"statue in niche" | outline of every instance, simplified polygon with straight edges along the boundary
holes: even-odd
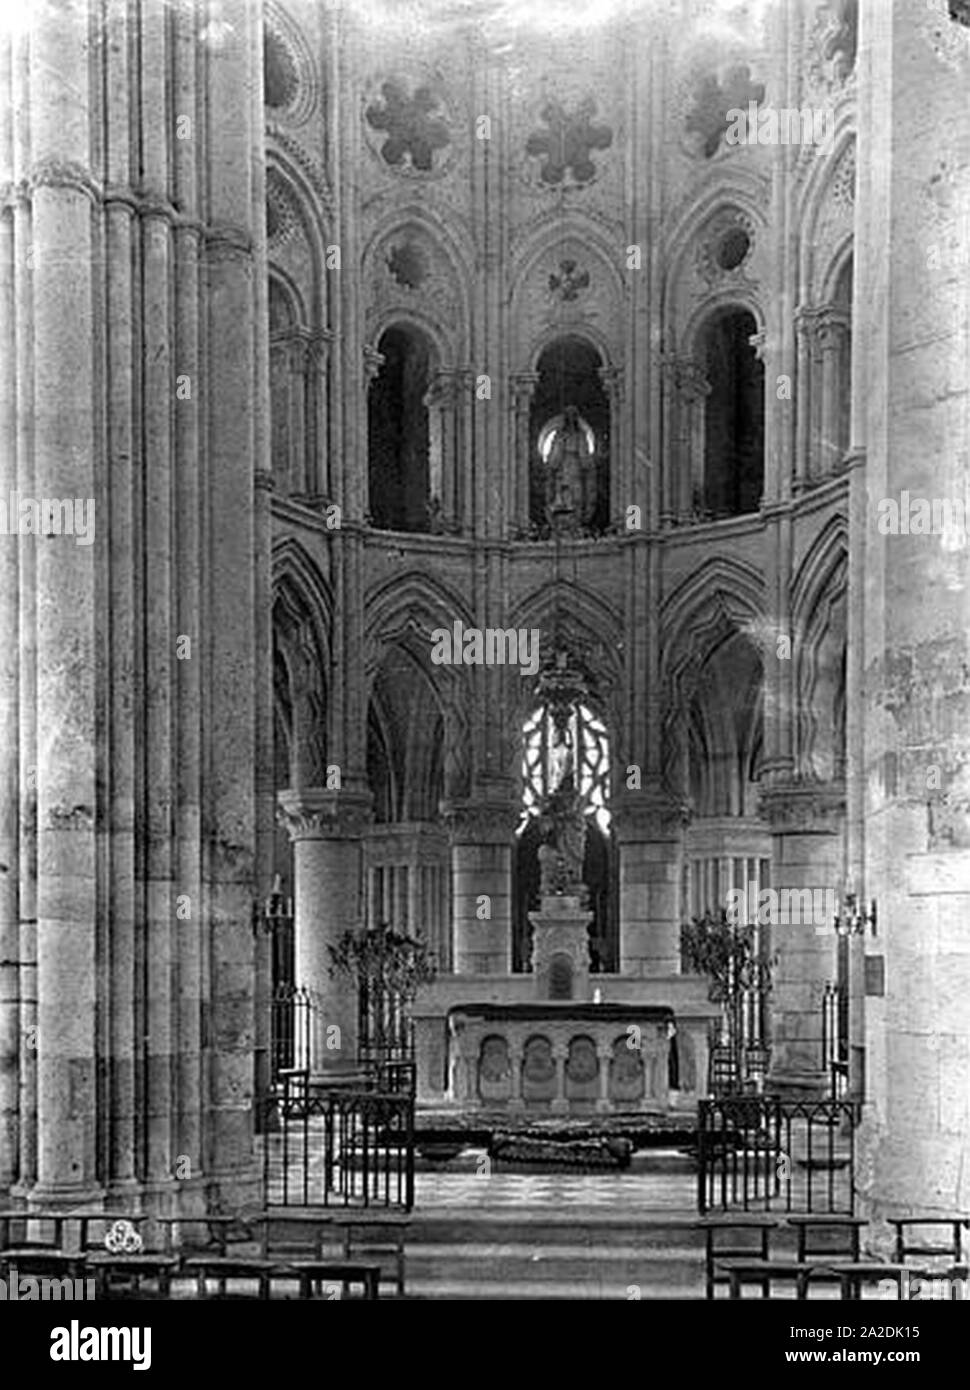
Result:
[[[542,896],[563,895],[578,896],[584,907],[589,893],[582,879],[587,829],[581,796],[575,786],[572,768],[567,767],[558,785],[546,796],[540,815],[540,829],[544,838],[538,852],[540,870],[540,891]]]
[[[546,514],[553,531],[562,534],[576,533],[586,528],[592,519],[596,504],[596,453],[590,451],[586,432],[575,406],[566,406],[562,425],[556,430],[547,465],[546,488]]]

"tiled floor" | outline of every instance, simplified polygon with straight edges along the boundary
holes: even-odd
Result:
[[[555,1173],[545,1174],[483,1173],[418,1173],[415,1178],[417,1210],[461,1208],[466,1211],[473,1208],[551,1209],[569,1213],[579,1208],[613,1209],[619,1212],[654,1210],[664,1212],[694,1210],[696,1182],[690,1175],[612,1173],[576,1175]]]

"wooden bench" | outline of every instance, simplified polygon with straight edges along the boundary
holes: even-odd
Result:
[[[229,1246],[235,1244],[259,1244],[260,1236],[254,1232],[262,1220],[262,1212],[251,1212],[243,1215],[209,1214],[165,1217],[159,1216],[154,1218],[156,1223],[169,1229],[164,1243],[167,1253],[175,1253],[175,1232],[179,1233],[178,1249],[184,1254],[205,1254],[211,1251],[225,1257],[228,1253]],[[184,1227],[205,1227],[207,1238],[204,1244],[181,1240]]]
[[[771,1282],[777,1279],[794,1281],[797,1300],[807,1300],[808,1282],[822,1267],[804,1261],[782,1260],[729,1259],[717,1261],[716,1268],[730,1283],[730,1299],[739,1299],[743,1297],[742,1289],[745,1284],[754,1283],[760,1285],[763,1298],[771,1298]]]
[[[86,1264],[85,1256],[80,1252],[66,1252],[49,1247],[27,1246],[19,1248],[9,1248],[0,1253],[0,1276],[9,1281],[11,1269],[16,1269],[18,1276],[79,1279],[83,1277]]]
[[[839,1279],[841,1299],[848,1301],[857,1301],[861,1299],[861,1287],[863,1283],[892,1279],[896,1280],[898,1296],[902,1299],[902,1283],[905,1277],[925,1277],[925,1271],[900,1263],[890,1263],[875,1261],[848,1261],[831,1264],[826,1272]]]
[[[800,1262],[813,1257],[820,1257],[844,1256],[858,1263],[860,1256],[860,1230],[869,1223],[867,1218],[837,1213],[801,1213],[787,1216],[787,1223],[796,1229],[798,1238],[797,1257]],[[809,1244],[810,1240],[819,1232],[826,1229],[837,1232],[842,1238],[841,1249],[830,1242],[819,1244]]]
[[[15,1244],[18,1250],[36,1249],[57,1251],[62,1249],[64,1225],[71,1217],[62,1210],[55,1211],[43,1209],[26,1210],[17,1208],[0,1210],[0,1250],[7,1250]],[[30,1238],[27,1228],[28,1223],[48,1223],[54,1226],[52,1238]],[[15,1242],[11,1239],[10,1228],[13,1223],[25,1223],[24,1236]]]
[[[262,1300],[269,1300],[272,1278],[294,1277],[285,1264],[255,1256],[226,1256],[215,1254],[199,1254],[186,1257],[182,1260],[181,1267],[184,1272],[195,1276],[198,1298],[205,1299],[209,1298],[208,1287],[209,1280],[216,1280],[217,1296],[225,1298],[227,1281],[231,1279],[253,1281],[257,1283],[257,1297]]]
[[[763,1261],[768,1261],[771,1232],[779,1226],[778,1219],[769,1215],[754,1213],[724,1214],[708,1215],[694,1224],[695,1228],[705,1232],[705,1292],[708,1299],[715,1298],[715,1284],[730,1282],[727,1273],[716,1273],[715,1264],[735,1258],[748,1261],[758,1257]],[[714,1239],[721,1233],[729,1240],[737,1239],[740,1232],[755,1233],[760,1239],[757,1247],[730,1244],[717,1246]]]
[[[120,1283],[133,1287],[136,1292],[140,1291],[142,1278],[151,1278],[156,1282],[159,1297],[169,1298],[172,1279],[179,1270],[180,1260],[178,1256],[157,1252],[130,1254],[116,1254],[104,1251],[88,1254],[86,1258],[86,1268],[94,1273],[96,1284],[96,1297],[108,1299],[117,1294],[116,1285]]]
[[[327,1236],[335,1232],[334,1212],[327,1209],[267,1208],[251,1224],[261,1226],[261,1246],[264,1257],[296,1254],[303,1256],[305,1246],[301,1243],[295,1245],[285,1240],[276,1240],[275,1231],[281,1228],[283,1232],[299,1236],[301,1228],[310,1230],[313,1253],[319,1261],[325,1260],[324,1247]]]
[[[73,1210],[65,1213],[65,1220],[79,1223],[78,1248],[83,1251],[91,1250],[100,1252],[106,1250],[105,1239],[108,1233],[116,1224],[123,1222],[133,1226],[137,1231],[140,1225],[151,1219],[146,1213],[111,1212],[94,1210]],[[101,1236],[95,1241],[89,1234],[90,1226],[101,1223],[105,1229]]]
[[[342,1298],[350,1284],[361,1283],[366,1301],[379,1299],[380,1265],[357,1262],[334,1262],[311,1259],[299,1259],[286,1262],[285,1271],[297,1275],[301,1299],[313,1298],[313,1291],[325,1283],[340,1283]]]

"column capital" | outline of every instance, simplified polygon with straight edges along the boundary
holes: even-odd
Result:
[[[520,811],[508,802],[485,802],[475,799],[444,801],[441,806],[441,818],[445,824],[452,844],[507,844],[511,842]]]
[[[334,340],[334,334],[329,330],[315,330],[308,337],[308,350],[311,363],[319,371],[325,371],[329,361],[331,346]]]
[[[814,327],[816,340],[822,353],[834,351],[844,340],[850,328],[850,316],[844,308],[834,305],[825,305],[820,308]]]
[[[672,392],[687,403],[694,403],[710,394],[712,387],[700,363],[692,357],[670,353],[658,354],[658,364],[662,374]]]
[[[689,806],[660,789],[647,789],[639,792],[626,792],[614,799],[611,809],[616,836],[619,843],[676,838],[690,821]]]
[[[453,409],[459,404],[463,390],[467,387],[466,374],[461,368],[441,367],[434,373],[424,397],[424,404],[429,407],[438,407],[442,409]]]
[[[368,385],[375,380],[386,361],[385,355],[381,353],[374,347],[367,345],[362,348],[365,383]]]
[[[836,834],[842,829],[845,813],[845,787],[842,781],[808,783],[795,779],[786,782],[779,779],[762,789],[759,799],[760,815],[769,822],[773,833],[805,833]]]
[[[618,365],[611,365],[598,368],[598,376],[608,397],[613,404],[618,405],[623,402],[625,391],[625,373],[623,367]]]
[[[305,373],[313,337],[310,331],[301,326],[295,326],[273,337],[270,343],[271,352],[284,355],[291,371],[296,375]]]
[[[748,342],[755,352],[756,360],[760,362],[764,362],[768,345],[768,336],[764,329],[748,336]]]
[[[278,792],[277,820],[287,831],[292,841],[320,839],[359,839],[371,820],[372,809],[371,796],[366,793],[320,788],[304,788]]]
[[[509,379],[511,390],[510,394],[513,408],[518,409],[525,409],[531,402],[537,385],[540,379],[540,374],[533,371],[524,371],[511,374]]]
[[[817,349],[824,350],[835,346],[841,336],[849,330],[851,319],[846,307],[833,303],[825,303],[813,306],[805,305],[797,307],[794,316],[795,334]]]

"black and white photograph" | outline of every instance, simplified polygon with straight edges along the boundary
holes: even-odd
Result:
[[[621,1326],[669,1333],[668,1353],[712,1372],[744,1325],[749,1368],[785,1376],[794,1362],[934,1365],[970,1291],[970,9],[967,0],[2,0],[0,7],[0,1323],[32,1367],[110,1361],[173,1379],[201,1303],[238,1353],[283,1316],[273,1303],[651,1302]],[[292,1308],[293,1369],[345,1314]]]

